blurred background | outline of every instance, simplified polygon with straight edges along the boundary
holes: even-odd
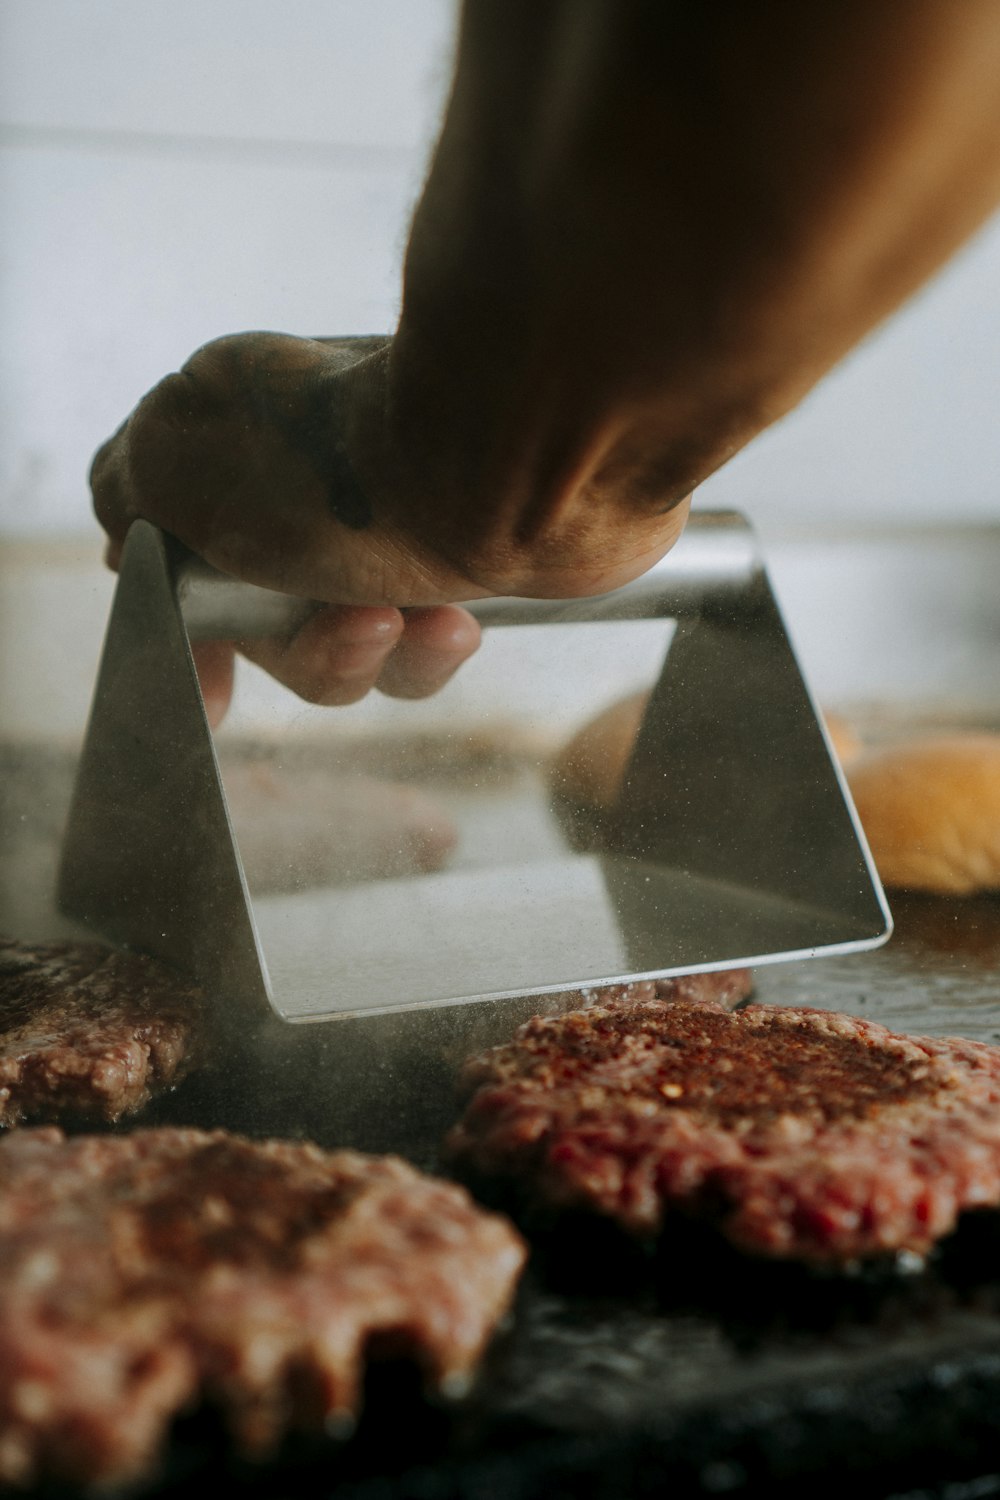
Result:
[[[447,87],[457,7],[448,0],[21,0],[0,0],[0,618],[4,631],[0,693],[24,673],[25,652],[10,641],[32,642],[34,693],[75,721],[91,684],[90,641],[98,641],[111,585],[97,567],[100,545],[84,482],[91,453],[148,387],[211,336],[254,327],[326,335],[389,330],[396,316],[402,248]],[[1000,616],[994,581],[1000,574],[1000,221],[995,221],[919,297],[861,348],[799,409],[703,487],[698,503],[745,509],[762,534],[793,632],[820,692],[841,700],[915,691],[967,702],[985,691],[983,644],[996,642]],[[8,727],[38,711],[8,707]]]

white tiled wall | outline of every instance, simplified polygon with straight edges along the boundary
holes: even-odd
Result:
[[[91,525],[84,476],[91,451],[151,383],[211,335],[242,328],[269,327],[304,333],[382,330],[393,322],[402,241],[447,81],[453,26],[453,0],[0,0],[0,535],[86,531]],[[703,501],[746,507],[767,534],[797,526],[1000,519],[1000,224],[993,225],[923,295],[844,366],[801,409],[703,488]]]

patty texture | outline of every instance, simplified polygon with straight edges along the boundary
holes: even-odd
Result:
[[[972,1041],[899,1035],[862,1019],[821,1010],[752,1005],[731,1013],[719,1005],[642,1001],[531,1019],[510,1042],[469,1061],[462,1076],[469,1103],[447,1146],[462,1173],[501,1185],[532,1218],[578,1209],[606,1217],[640,1240],[665,1240],[681,1215],[705,1219],[743,1251],[831,1266],[905,1250],[922,1254],[953,1228],[962,1210],[1000,1203],[1000,1049]]]
[[[475,1207],[463,1189],[422,1175],[399,1159],[324,1152],[310,1143],[254,1142],[221,1132],[169,1129],[67,1139],[55,1128],[15,1131],[0,1142],[0,1482],[23,1488],[47,1480],[104,1488],[151,1475],[174,1414],[205,1400],[220,1408],[238,1452],[263,1457],[291,1430],[331,1432],[349,1428],[359,1405],[365,1363],[372,1350],[414,1359],[431,1385],[449,1394],[462,1389],[512,1295],[524,1256],[523,1243],[505,1219]]]
[[[49,1123],[66,1120],[113,1122],[142,1108],[152,1096],[179,1081],[191,1061],[206,1006],[201,992],[152,959],[86,943],[23,944],[0,939],[0,1125],[14,1125],[26,1120]]]
[[[753,992],[753,975],[750,969],[743,968],[679,976],[666,979],[644,980],[586,988],[573,994],[575,999],[586,1007],[636,1003],[643,1000],[678,1001],[693,1003],[714,1002],[728,1009],[747,999]],[[569,992],[561,992],[557,998],[561,1001],[568,997]],[[553,997],[538,996],[540,1005]]]

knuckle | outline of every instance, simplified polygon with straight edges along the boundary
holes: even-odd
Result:
[[[219,384],[227,384],[231,378],[235,365],[239,362],[238,347],[243,335],[232,335],[215,339],[202,345],[194,351],[181,367],[180,376],[189,382],[202,384],[210,388]]]
[[[105,483],[109,476],[109,472],[113,462],[118,440],[117,435],[100,446],[95,453],[91,461],[88,477],[91,488],[95,489]]]
[[[305,342],[284,335],[262,332],[249,332],[222,336],[205,343],[195,350],[182,367],[180,374],[185,378],[195,382],[209,395],[222,399],[246,387],[248,383],[271,375],[286,346]]]
[[[133,413],[128,425],[129,447],[149,440],[150,436],[166,427],[182,429],[189,425],[197,414],[199,404],[197,384],[182,372],[175,372],[163,378],[142,400]]]

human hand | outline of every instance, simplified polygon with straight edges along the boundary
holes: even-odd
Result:
[[[567,7],[507,1],[465,5],[450,106],[410,236],[400,322],[393,340],[308,341],[269,334],[245,334],[209,343],[147,396],[95,460],[92,483],[113,566],[130,519],[151,519],[227,574],[328,605],[263,663],[308,695],[340,702],[376,683],[393,693],[429,691],[476,647],[472,617],[444,606],[490,594],[569,598],[606,591],[636,578],[672,547],[684,524],[690,490],[801,399],[820,377],[942,263],[1000,201],[1000,12],[992,0],[916,0],[901,6],[846,0],[815,5],[626,6],[607,0]],[[229,669],[216,651],[217,683]]]
[[[289,640],[265,637],[235,641],[195,641],[191,646],[210,725],[215,728],[222,722],[232,699],[237,651],[310,703],[340,706],[358,701],[374,688],[394,698],[423,698],[438,691],[478,647],[481,627],[467,611],[451,604],[406,610],[358,606],[328,606],[317,609]]]
[[[386,346],[383,340],[314,341],[251,333],[217,341],[198,351],[179,374],[169,376],[150,392],[94,460],[91,475],[96,513],[108,533],[107,560],[116,569],[128,527],[136,517],[152,520],[231,576],[317,600],[318,606],[292,637],[196,643],[194,652],[210,721],[219,723],[231,699],[235,649],[312,703],[353,703],[374,687],[395,697],[422,697],[437,691],[478,647],[480,629],[469,613],[447,600],[480,592],[473,583],[420,560],[415,547],[389,525],[376,525],[345,447],[349,439],[338,409],[349,397],[341,377]]]

